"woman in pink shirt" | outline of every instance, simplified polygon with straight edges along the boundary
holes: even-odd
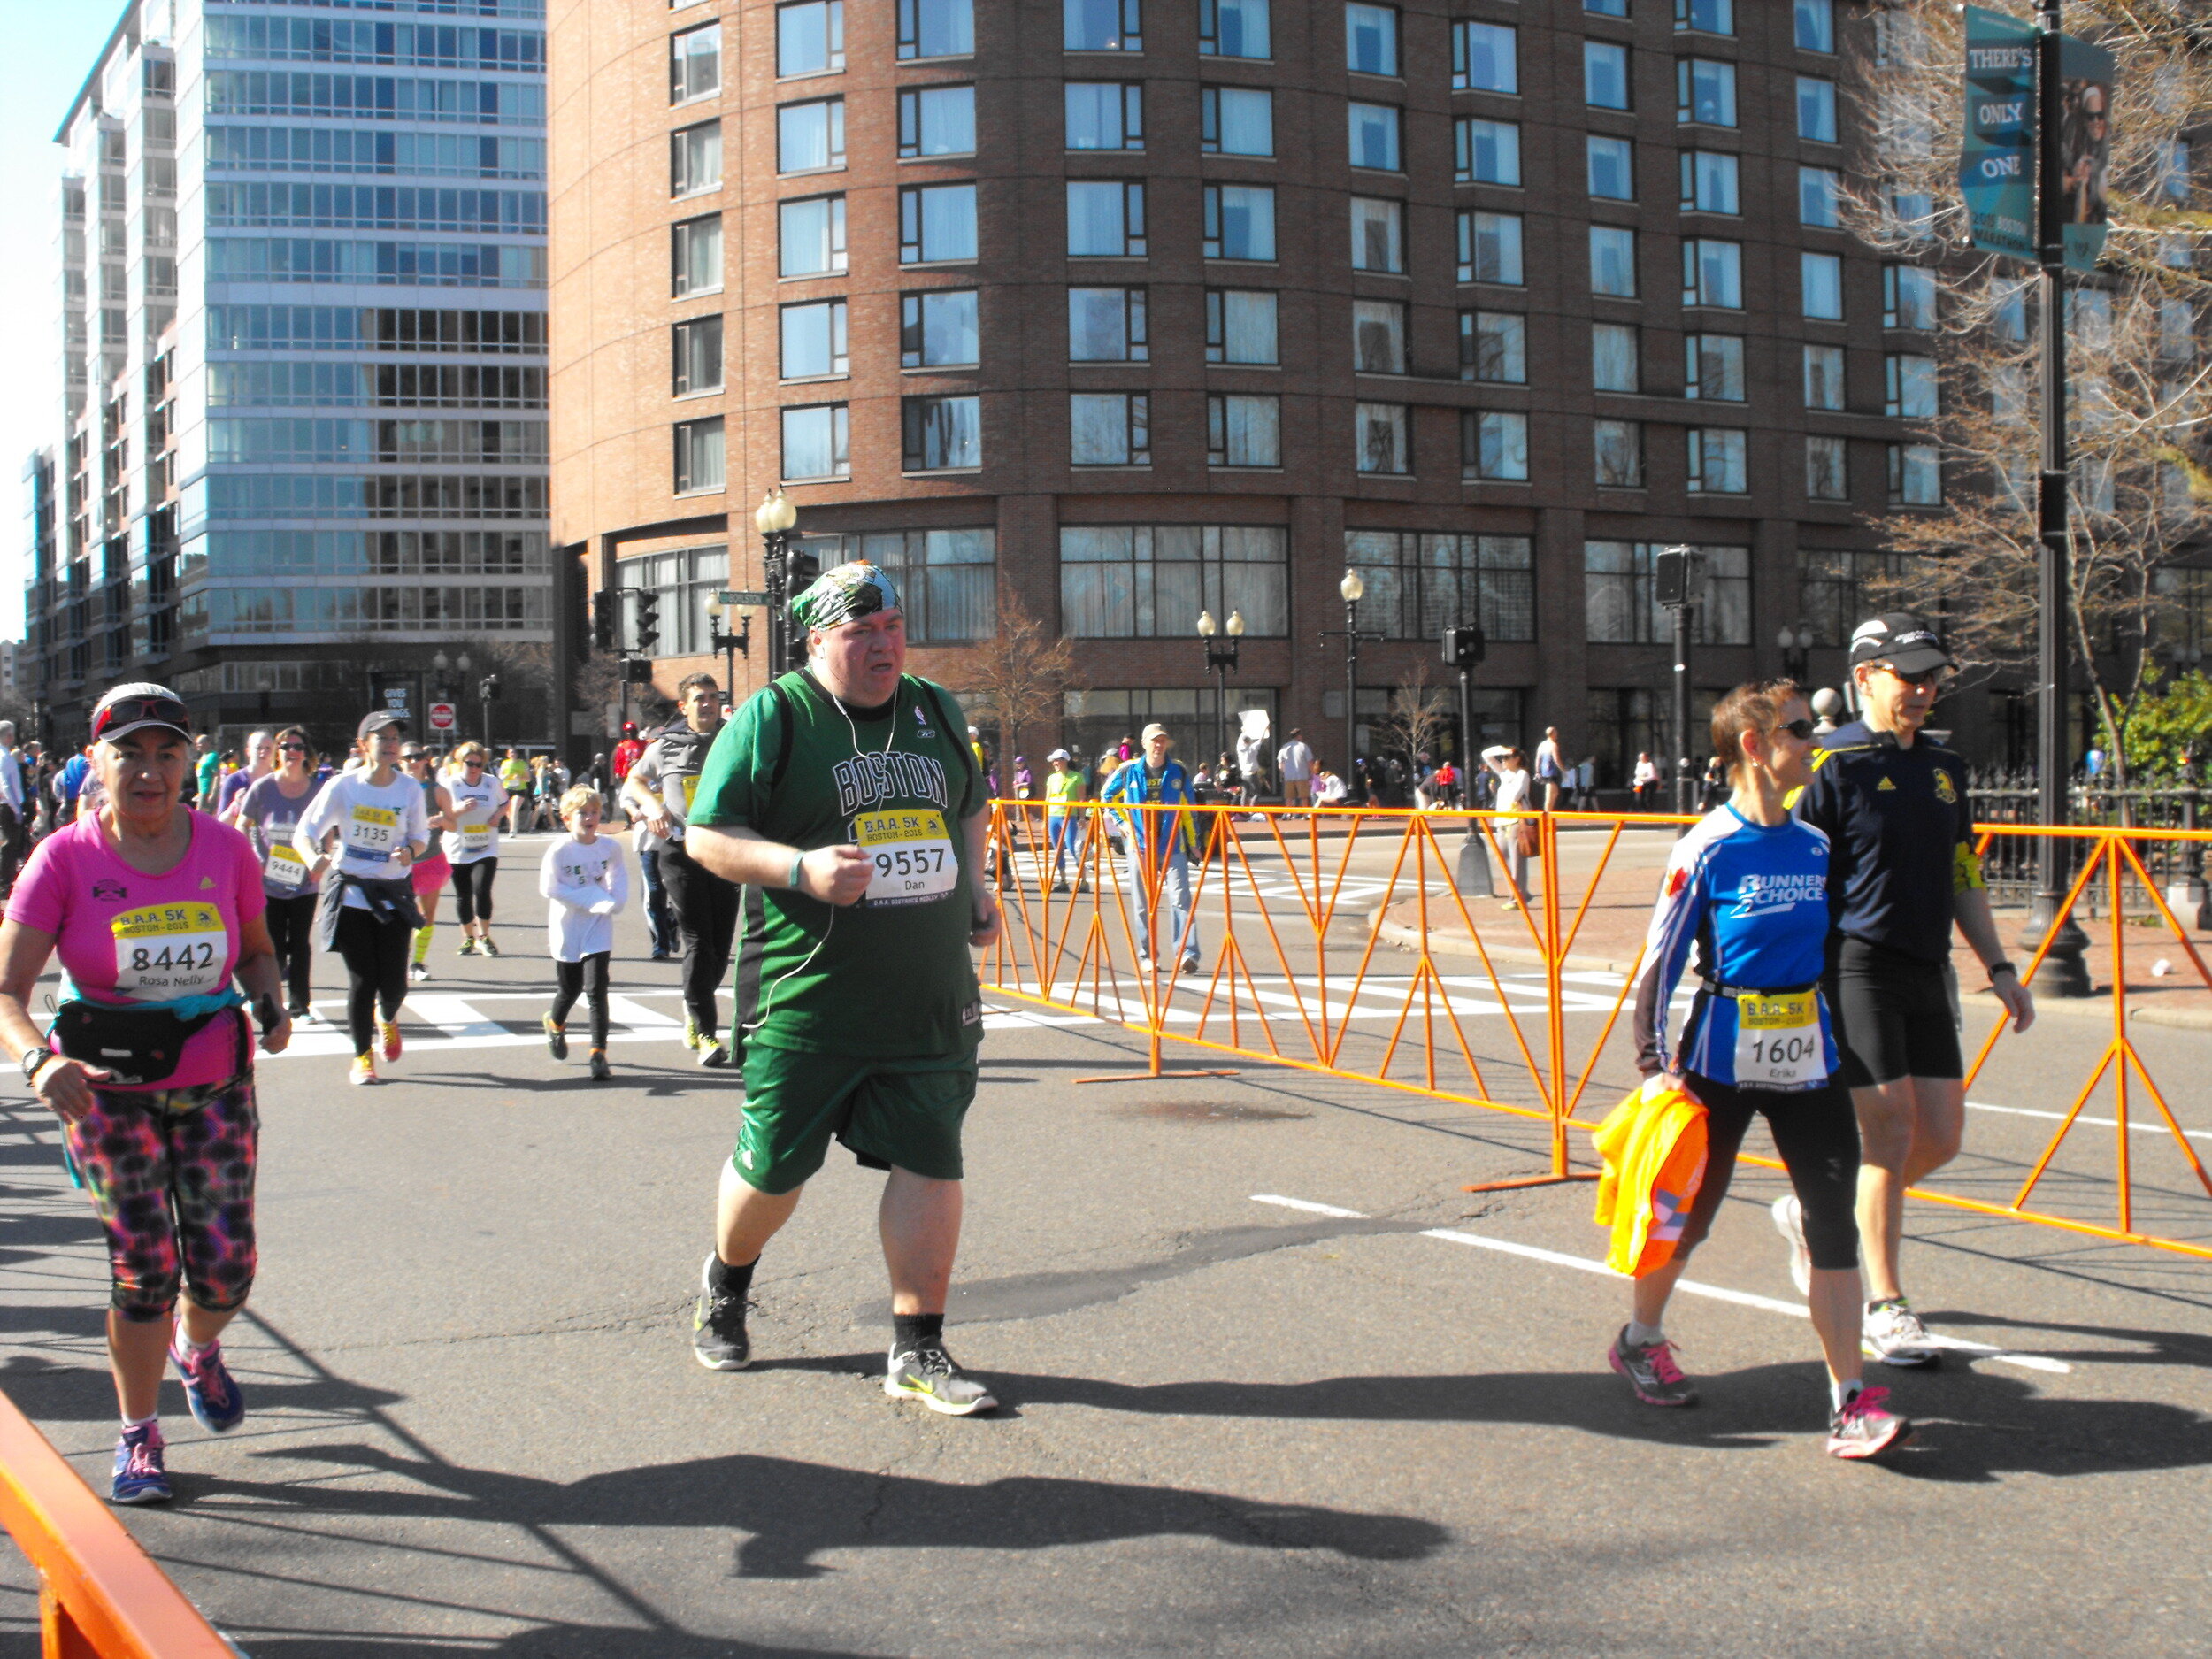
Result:
[[[176,1361],[194,1417],[210,1432],[226,1432],[243,1419],[242,1400],[222,1360],[219,1335],[246,1300],[256,1269],[253,1195],[258,1133],[251,1057],[252,1026],[234,979],[254,997],[264,1050],[279,1053],[289,1040],[259,863],[243,833],[180,803],[190,757],[190,715],[172,690],[136,683],[111,689],[94,709],[90,752],[101,803],[40,844],[17,884],[0,926],[0,1034],[35,1090],[62,1118],[67,1149],[99,1213],[108,1240],[112,1285],[106,1333],[123,1422],[111,1493],[117,1502],[165,1502],[170,1495],[156,1408],[165,1358]],[[64,975],[53,1031],[42,1033],[28,1014],[37,979],[58,953]]]

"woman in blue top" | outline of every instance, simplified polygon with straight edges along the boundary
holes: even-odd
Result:
[[[1828,924],[1828,837],[1788,813],[1785,797],[1809,780],[1813,727],[1806,703],[1789,680],[1739,686],[1713,711],[1713,746],[1733,793],[1675,843],[1638,970],[1633,1025],[1640,1071],[1693,1094],[1708,1110],[1708,1163],[1671,1262],[1634,1282],[1632,1317],[1609,1351],[1609,1363],[1647,1404],[1686,1407],[1697,1397],[1660,1325],[1671,1293],[1723,1202],[1752,1115],[1764,1116],[1795,1191],[1775,1203],[1776,1220],[1793,1246],[1793,1275],[1808,1298],[1832,1381],[1831,1455],[1866,1458],[1909,1438],[1911,1424],[1886,1409],[1886,1389],[1863,1387],[1855,1202],[1860,1152],[1855,1115],[1840,1079],[1829,1013],[1819,989]],[[1676,987],[1692,959],[1701,980],[1675,1047],[1667,1042],[1667,1013]]]

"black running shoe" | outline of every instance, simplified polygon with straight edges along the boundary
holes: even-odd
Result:
[[[614,1076],[603,1049],[593,1048],[589,1056],[589,1076],[595,1081],[610,1080]]]
[[[720,1293],[712,1286],[711,1271],[716,1258],[711,1251],[703,1264],[702,1283],[695,1315],[695,1356],[701,1364],[710,1370],[730,1371],[743,1370],[749,1362],[749,1346],[745,1320],[745,1297]]]
[[[551,1057],[557,1061],[565,1061],[567,1056],[567,1042],[564,1026],[556,1023],[549,1013],[541,1018],[541,1025]]]

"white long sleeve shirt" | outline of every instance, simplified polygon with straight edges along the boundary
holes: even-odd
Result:
[[[396,856],[402,846],[411,848],[411,856],[421,856],[429,835],[423,789],[417,779],[397,772],[388,785],[372,786],[365,772],[339,773],[326,784],[295,826],[294,844],[311,869],[324,856],[321,842],[334,826],[342,831],[336,864],[341,872],[370,880],[404,880],[408,865]],[[343,898],[347,908],[366,908],[366,901],[349,888]]]
[[[626,907],[629,893],[628,875],[619,838],[602,833],[588,844],[568,835],[556,841],[545,851],[540,869],[539,891],[548,901],[549,951],[555,960],[573,963],[613,948],[613,918]]]

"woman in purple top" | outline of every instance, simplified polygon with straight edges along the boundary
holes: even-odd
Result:
[[[304,729],[290,726],[274,734],[275,769],[250,785],[241,796],[235,822],[247,834],[262,867],[269,928],[288,996],[288,1014],[303,1025],[316,1022],[311,1002],[312,937],[319,892],[306,863],[293,842],[294,829],[313,798],[318,785],[311,769],[316,756]]]

